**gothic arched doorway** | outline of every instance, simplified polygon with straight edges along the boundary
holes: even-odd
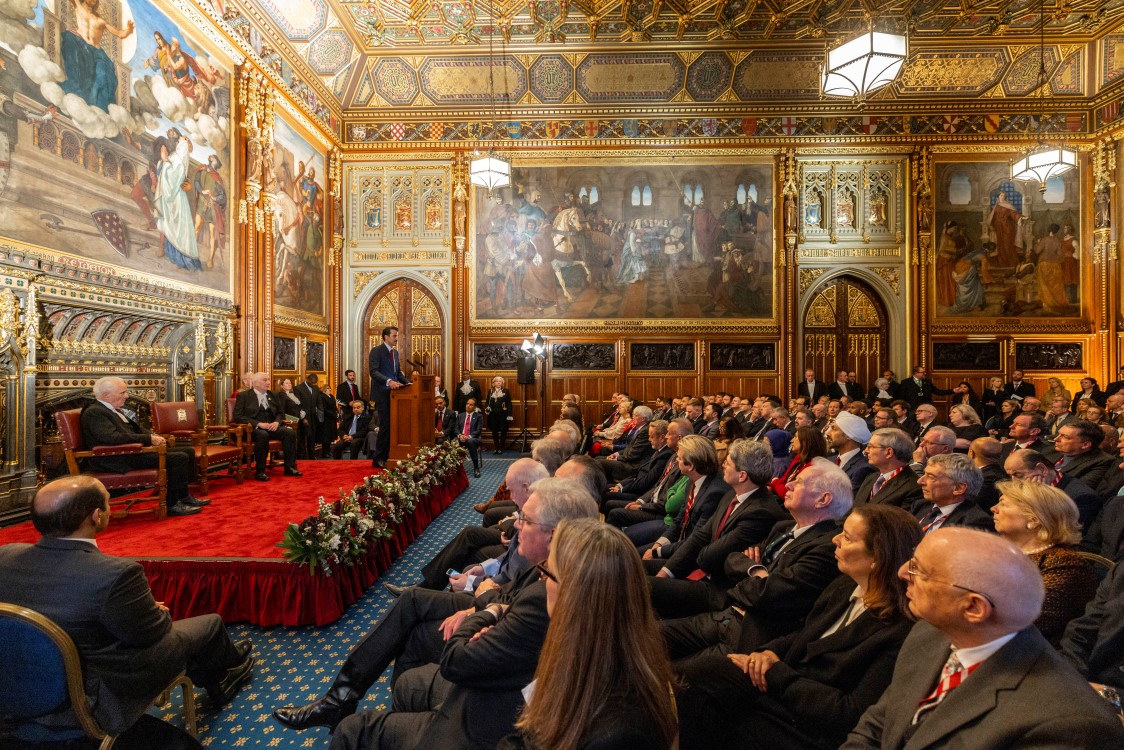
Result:
[[[410,373],[409,360],[427,364],[426,373],[446,375],[441,369],[445,347],[442,316],[436,299],[423,285],[410,279],[398,279],[383,286],[369,302],[362,316],[362,339],[365,343],[362,353],[360,377],[365,389],[369,386],[368,353],[373,346],[380,343],[382,328],[395,325],[399,330],[399,356],[406,374]]]
[[[833,381],[835,373],[840,369],[855,370],[858,383],[869,389],[890,363],[887,309],[878,294],[867,284],[851,276],[840,276],[827,281],[814,292],[803,312],[803,368],[813,368],[824,381]]]

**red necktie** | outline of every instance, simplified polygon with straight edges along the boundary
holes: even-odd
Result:
[[[695,498],[695,484],[692,482],[686,503],[684,517],[683,526],[680,535],[680,539],[684,538],[689,522],[691,512]]]
[[[462,435],[468,436],[470,431],[470,427],[471,419],[472,414],[465,414],[465,420],[464,429]]]
[[[740,500],[735,496],[726,511],[719,523],[715,532],[714,539],[717,540],[720,536],[728,520],[736,508],[740,504]]]

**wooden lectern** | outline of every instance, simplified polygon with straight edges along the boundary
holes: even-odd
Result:
[[[421,444],[433,442],[434,402],[434,375],[424,375],[416,372],[410,385],[391,391],[391,417],[388,468],[393,467],[398,461],[406,458],[408,454],[416,453]]]

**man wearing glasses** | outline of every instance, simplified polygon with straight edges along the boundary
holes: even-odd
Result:
[[[915,503],[922,499],[922,492],[917,482],[917,476],[908,467],[914,448],[912,441],[902,430],[895,428],[883,428],[875,431],[864,449],[868,461],[877,471],[866,478],[854,498],[854,506],[859,507],[867,503],[880,503],[897,505],[910,512]]]
[[[901,648],[892,683],[877,703],[866,711],[844,745],[843,750],[949,746],[998,749],[1026,747],[1117,748],[1124,746],[1124,728],[1109,707],[1033,627],[1045,596],[1041,575],[1025,554],[1001,537],[972,529],[943,528],[926,536],[899,574],[906,581],[910,610],[920,621]]]

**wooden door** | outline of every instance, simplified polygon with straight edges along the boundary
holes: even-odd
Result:
[[[868,285],[852,277],[842,276],[828,281],[814,293],[803,313],[803,362],[799,369],[812,368],[823,381],[832,382],[838,369],[856,370],[858,382],[868,390],[889,364],[888,316],[882,300]]]
[[[363,315],[363,339],[366,343],[362,357],[360,377],[365,389],[369,386],[368,353],[373,346],[381,343],[381,331],[388,326],[396,326],[399,330],[398,350],[403,372],[409,375],[412,369],[409,360],[427,364],[426,373],[447,376],[441,369],[445,348],[443,320],[436,300],[424,286],[410,279],[398,279],[387,284],[372,298]]]

